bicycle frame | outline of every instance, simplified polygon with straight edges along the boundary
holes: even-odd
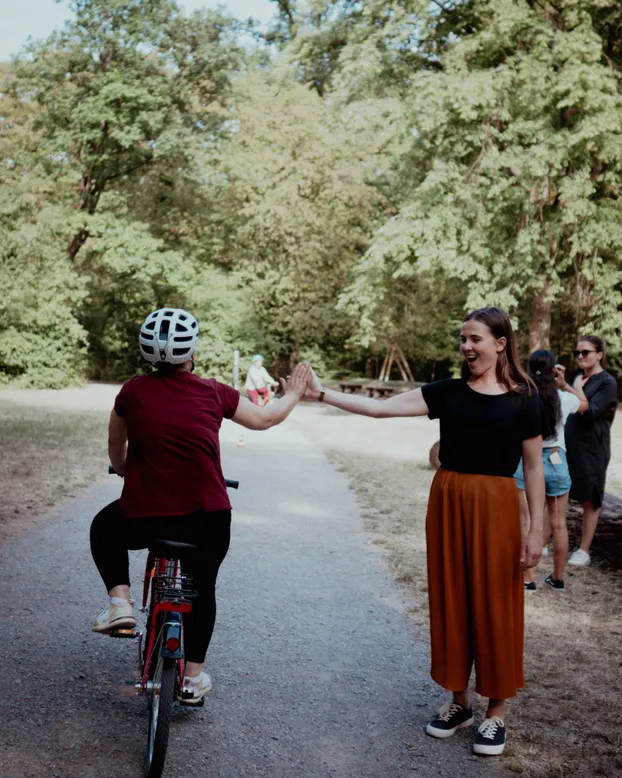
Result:
[[[141,691],[145,691],[153,672],[154,660],[154,649],[157,644],[161,644],[160,655],[178,661],[178,685],[180,694],[183,675],[183,615],[192,611],[192,603],[183,600],[188,593],[183,588],[180,562],[156,556],[149,551],[146,567],[143,588],[143,610],[147,610],[148,604],[151,598],[151,609],[148,615],[148,640],[142,664]],[[156,583],[158,575],[171,585],[165,588],[167,593],[158,595]],[[165,620],[159,625],[162,614],[168,614]],[[179,593],[177,597],[171,597],[177,592]]]

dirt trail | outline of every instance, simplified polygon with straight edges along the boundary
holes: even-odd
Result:
[[[427,640],[418,638],[405,614],[404,594],[387,571],[382,553],[363,532],[359,508],[344,476],[328,463],[322,451],[290,422],[266,433],[244,433],[245,448],[237,448],[240,428],[228,423],[222,433],[225,473],[242,481],[241,491],[233,496],[235,512],[232,548],[220,576],[218,625],[207,662],[216,686],[204,710],[176,712],[166,774],[172,778],[260,776],[266,778],[405,778],[412,775],[445,776],[499,775],[500,763],[475,759],[470,752],[471,733],[462,732],[444,743],[425,736],[423,726],[443,697],[428,677]],[[135,645],[91,634],[90,625],[105,596],[88,552],[88,526],[96,510],[118,495],[119,483],[114,479],[98,483],[79,498],[61,504],[47,520],[0,549],[5,604],[0,658],[4,671],[0,677],[0,777],[7,778],[129,778],[141,776],[146,724],[145,700],[121,698],[119,683],[134,676]],[[134,581],[139,582],[144,556],[137,552],[132,558]]]

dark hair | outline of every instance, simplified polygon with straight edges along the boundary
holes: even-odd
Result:
[[[171,375],[176,373],[182,369],[185,363],[179,364],[173,364],[159,361],[155,363],[155,367],[157,371],[160,375]]]
[[[578,338],[578,343],[586,341],[592,344],[595,348],[597,352],[602,352],[601,367],[605,368],[607,363],[606,350],[605,344],[603,340],[597,336],[590,335],[584,336]]]
[[[562,420],[562,410],[556,383],[554,369],[556,362],[554,355],[550,351],[542,349],[534,351],[530,356],[528,362],[528,372],[536,386],[542,403],[545,426],[543,437],[547,440],[555,437],[557,424]]]
[[[497,381],[506,387],[507,391],[521,391],[525,388],[535,387],[534,383],[520,365],[516,345],[516,339],[509,318],[505,312],[495,307],[487,307],[472,312],[464,319],[463,323],[473,320],[481,322],[487,326],[495,339],[506,338],[506,347],[498,356],[496,369]],[[467,365],[463,362],[462,369],[462,378],[468,378],[470,374]]]

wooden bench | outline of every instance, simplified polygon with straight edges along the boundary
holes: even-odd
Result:
[[[339,383],[339,387],[343,393],[365,394],[366,396],[374,398],[385,398],[401,392],[408,391],[421,385],[420,383],[414,383],[399,381],[391,381],[383,382],[371,380],[357,379],[359,380],[345,381]]]
[[[340,389],[343,393],[355,393],[353,394],[364,392],[367,382],[364,380],[354,380],[356,381],[342,382],[339,383]]]

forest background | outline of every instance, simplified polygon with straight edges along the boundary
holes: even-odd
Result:
[[[203,329],[197,355],[199,371],[230,381],[233,348],[246,357],[259,350],[278,373],[298,358],[309,358],[323,375],[376,374],[389,343],[400,343],[419,381],[450,375],[457,365],[457,333],[466,310],[488,304],[506,308],[519,330],[523,357],[533,347],[548,346],[568,365],[579,334],[597,333],[607,340],[614,375],[622,369],[622,3],[609,0],[290,0],[275,0],[275,17],[267,32],[218,10],[184,15],[174,0],[74,0],[72,20],[45,40],[28,42],[17,57],[0,67],[0,383],[54,388],[90,379],[119,381],[142,369],[136,346],[137,327],[149,311],[167,304],[189,308]]]

